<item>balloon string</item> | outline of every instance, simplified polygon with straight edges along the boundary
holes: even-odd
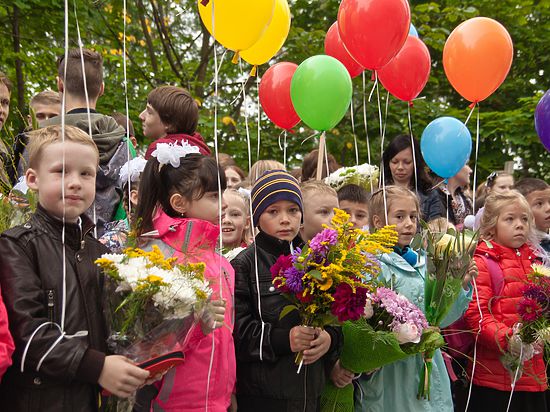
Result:
[[[352,97],[350,105],[350,114],[352,130],[352,136],[353,134],[355,153],[356,165],[359,165],[359,159],[358,144],[355,131],[354,113],[353,96],[352,94]]]
[[[249,171],[252,167],[252,155],[251,148],[250,133],[248,123],[248,116],[246,102],[247,97],[246,95],[245,86],[248,79],[243,73],[242,60],[239,60],[239,68],[240,76],[243,77],[241,92],[243,96],[244,113],[245,123],[245,128],[247,140],[248,155]],[[253,177],[255,181],[259,176],[255,176],[257,177]]]
[[[465,120],[464,124],[467,125],[472,115],[477,104],[474,104],[471,108],[471,109],[468,116],[467,115],[467,119]]]
[[[418,185],[417,166],[415,148],[413,132],[412,126],[411,115],[410,105],[407,104],[408,121],[410,134],[413,159],[414,172],[415,180],[415,192],[418,196]],[[447,209],[448,211],[448,206]]]
[[[317,131],[315,133],[305,138],[301,143],[302,146],[305,142],[306,142],[312,138],[316,137],[316,136],[321,132]]]
[[[477,108],[478,108],[477,113],[476,131],[475,144],[475,160],[474,164],[473,183],[472,198],[473,208],[474,216],[475,214],[476,189],[477,179],[477,166],[478,160],[479,144],[480,136],[479,138],[480,126],[480,119],[479,115],[480,109],[478,103]]]
[[[286,171],[287,165],[287,132],[288,131],[284,130],[284,135],[283,152],[284,168]]]
[[[123,0],[123,68],[124,90],[125,104],[126,126],[126,149],[127,161],[130,162],[130,143],[131,145],[129,126],[129,103],[128,98],[127,75],[126,41],[127,15],[127,1]],[[128,199],[127,206],[128,210],[128,214],[127,219],[130,225],[130,218],[132,207],[132,202],[130,201],[131,195],[131,173],[128,173],[127,181]],[[128,162],[128,172],[130,167]]]
[[[224,54],[223,52],[221,59],[220,57],[220,62],[218,66],[217,67],[217,72],[219,73],[223,64],[224,59],[227,53],[227,49],[225,49]],[[210,84],[211,87],[215,82],[215,78],[213,78]],[[216,42],[215,38],[214,40],[214,44]],[[238,97],[240,95],[239,93]]]
[[[257,111],[258,109],[257,118],[257,161],[261,160],[260,159],[260,155],[261,135],[261,122],[260,124],[261,116],[261,110],[262,110],[260,102],[259,91],[260,80],[259,77],[259,73],[256,73],[257,96]]]
[[[512,399],[515,389],[516,384],[518,379],[518,375],[521,367],[523,354],[523,344],[520,345],[519,363],[516,369],[513,380],[511,384],[511,389],[508,403],[507,407],[506,412],[509,412],[512,400]]]
[[[379,120],[379,124],[381,143],[381,163],[383,169],[383,161],[382,163],[383,155],[384,131],[382,121],[381,103],[379,90],[378,83],[378,78],[377,73],[378,72],[374,71],[375,75],[375,85],[377,97],[378,108]],[[388,221],[387,198],[386,190],[385,181],[383,181],[383,193],[384,203],[385,222],[386,226]],[[372,96],[372,91],[371,94]],[[370,101],[370,96],[369,99]]]
[[[480,335],[482,326],[483,318],[483,313],[480,305],[478,292],[476,280],[474,277],[472,281],[475,297],[476,295],[476,302],[478,310],[480,317],[478,324],[478,328],[474,342],[473,361],[469,387],[467,400],[465,410],[467,412],[470,402],[473,383],[477,361],[477,349],[478,339]]]
[[[375,91],[378,84],[378,80],[376,76],[375,77],[375,81],[371,90],[369,94],[368,101],[370,104],[373,95]]]
[[[330,174],[328,159],[328,154],[326,140],[324,142],[324,154],[325,158],[326,172],[327,178]]]
[[[367,149],[367,154],[368,164],[371,165],[371,158],[370,143],[368,129],[367,113],[366,106],[367,108],[366,91],[366,75],[364,70],[362,74],[362,79],[363,93],[362,91],[363,99],[363,120],[366,137]],[[370,177],[371,189],[371,193],[373,190],[373,177],[371,173]]]

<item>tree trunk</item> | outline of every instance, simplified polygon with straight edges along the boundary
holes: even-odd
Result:
[[[15,4],[13,8],[12,28],[13,50],[16,55],[15,60],[16,79],[17,95],[17,107],[21,115],[26,112],[25,107],[25,87],[22,66],[22,61],[19,56],[20,50],[20,43],[19,20],[19,8]]]

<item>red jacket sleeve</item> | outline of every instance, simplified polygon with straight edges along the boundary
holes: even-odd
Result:
[[[464,316],[469,327],[476,333],[479,329],[480,313],[480,308],[482,313],[481,330],[479,341],[485,347],[498,351],[506,351],[508,346],[508,338],[512,333],[512,329],[495,317],[492,312],[491,307],[494,295],[490,274],[485,259],[482,257],[474,256],[478,269],[478,275],[476,281],[477,290],[474,287],[474,295]]]
[[[5,306],[2,299],[1,294],[0,295],[0,382],[3,375],[12,363],[12,359],[11,357],[15,347],[14,342],[10,333],[8,325],[8,318]]]

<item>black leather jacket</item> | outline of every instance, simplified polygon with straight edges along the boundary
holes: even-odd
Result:
[[[258,308],[257,284],[255,274],[254,245],[250,246],[231,261],[235,271],[235,306],[236,310],[234,332],[235,346],[237,361],[237,396],[270,399],[298,400],[303,399],[306,392],[308,399],[315,399],[319,397],[325,385],[325,375],[334,366],[342,342],[340,328],[325,328],[331,337],[331,347],[322,359],[308,366],[297,375],[297,367],[294,362],[295,355],[290,348],[289,333],[291,328],[301,324],[299,315],[295,310],[279,320],[280,311],[290,302],[273,286],[270,268],[280,255],[290,255],[290,244],[261,232],[255,237],[262,318],[265,322],[262,346],[262,360],[260,360],[260,345],[262,325]]]
[[[25,225],[15,227],[3,233],[0,238],[0,276],[1,288],[9,319],[10,330],[16,345],[12,366],[5,375],[0,386],[0,410],[12,411],[96,411],[98,407],[98,380],[104,363],[105,353],[106,329],[102,309],[103,278],[93,261],[108,250],[90,235],[93,225],[87,217],[82,217],[82,228],[77,224],[66,224],[65,240],[66,260],[66,306],[64,328],[68,336],[86,330],[88,335],[62,339],[44,359],[37,373],[38,364],[46,352],[60,336],[60,330],[55,325],[47,325],[38,330],[28,347],[23,373],[21,367],[23,352],[33,333],[42,323],[51,322],[61,325],[63,286],[61,223],[40,207]]]

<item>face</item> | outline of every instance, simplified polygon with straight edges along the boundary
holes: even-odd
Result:
[[[414,173],[414,165],[412,152],[412,148],[407,148],[400,152],[390,160],[390,169],[393,181],[396,185],[408,187],[410,184],[412,177]]]
[[[2,129],[6,121],[9,114],[10,93],[5,85],[0,81],[0,130]]]
[[[227,188],[232,188],[242,182],[242,180],[238,173],[232,168],[228,166],[225,170],[225,174],[227,183]]]
[[[513,189],[514,183],[513,177],[508,175],[506,176],[497,176],[493,185],[491,188],[488,188],[488,193],[506,193]]]
[[[334,216],[334,208],[339,208],[337,196],[332,194],[324,193],[307,192],[303,194],[304,217],[303,218],[303,226],[300,232],[303,240],[306,241],[310,240],[317,234],[323,230],[323,224],[330,225],[332,217]]]
[[[147,137],[153,139],[157,139],[166,136],[166,125],[162,122],[158,113],[150,104],[147,104],[145,109],[140,113],[139,117],[142,123],[143,130],[143,134]]]
[[[223,246],[232,248],[240,246],[243,240],[243,235],[249,226],[249,221],[245,201],[238,195],[227,190],[224,194],[224,199],[227,204],[227,208],[225,212],[225,216],[222,222],[222,234]]]
[[[534,191],[527,195],[526,198],[531,208],[533,214],[535,225],[537,229],[544,232],[548,232],[550,228],[550,188],[544,190],[538,191]]]
[[[220,220],[219,207],[219,191],[205,192],[200,199],[194,199],[190,201],[186,201],[186,205],[184,214],[187,218],[191,218],[203,220],[210,222],[218,226]],[[222,196],[221,209],[221,220],[223,221],[225,217],[225,212],[227,208],[227,204]]]
[[[347,201],[349,200],[342,200],[340,203],[340,208],[350,215],[350,223],[352,223],[354,228],[360,229],[368,225],[369,216],[368,211],[367,205],[362,203]]]
[[[97,154],[90,146],[70,141],[63,143],[54,143],[43,148],[38,167],[27,171],[26,177],[28,186],[38,192],[38,200],[45,209],[56,218],[62,219],[64,209],[66,222],[76,222],[79,216],[87,210],[93,202],[95,197],[95,185],[98,160]],[[63,152],[65,152],[65,169],[64,182],[62,180],[63,174]],[[62,183],[64,183],[65,199],[62,195]]]
[[[467,165],[466,165],[452,178],[455,179],[459,187],[464,187],[469,184],[470,178],[472,171],[472,169]]]
[[[33,120],[32,115],[33,113],[35,118],[39,126],[42,126],[43,122],[51,118],[59,115],[61,109],[60,105],[54,104],[48,104],[36,103],[31,107],[32,113],[29,117],[29,126],[33,127]]]
[[[529,225],[528,212],[516,202],[507,205],[503,207],[498,217],[496,225],[494,229],[494,233],[493,237],[496,242],[504,246],[512,248],[519,248],[526,242],[529,229]]]
[[[398,198],[392,199],[388,213],[388,225],[395,225],[398,236],[398,240],[397,245],[402,248],[409,245],[416,233],[418,218],[418,212],[415,200],[410,197],[400,197]],[[382,228],[384,217],[374,216],[374,222],[377,228]]]
[[[300,209],[296,203],[284,200],[280,200],[272,204],[264,210],[259,219],[259,226],[265,233],[281,240],[292,241],[298,234],[300,227],[302,215]]]

